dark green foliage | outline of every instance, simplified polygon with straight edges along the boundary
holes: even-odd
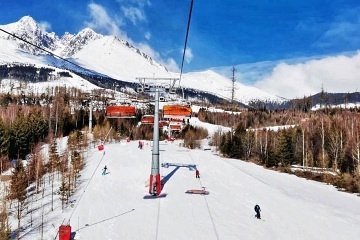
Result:
[[[47,81],[50,76],[50,73],[54,72],[54,69],[50,68],[46,68],[44,67],[38,68],[33,65],[23,64],[15,64],[13,65],[1,65],[0,68],[0,78],[5,78],[5,77],[9,78],[18,79],[31,82],[42,82]]]
[[[11,137],[10,156],[11,158],[22,159],[24,159],[26,155],[30,150],[29,140],[31,137],[32,133],[26,118],[25,117],[23,112],[19,111],[17,116],[11,128]]]
[[[276,153],[275,149],[270,145],[270,147],[268,149],[267,154],[262,157],[264,157],[263,161],[265,162],[265,166],[268,167],[278,167],[279,163],[279,158],[277,154]]]
[[[293,160],[294,160],[294,152],[293,131],[289,130],[283,130],[279,132],[278,137],[278,148],[274,151],[277,151],[277,154],[282,165],[283,166],[287,166],[291,165]]]
[[[17,200],[21,202],[25,201],[26,197],[26,190],[28,182],[28,181],[25,169],[21,161],[19,160],[18,160],[15,167],[13,171],[13,175],[11,177],[10,191],[9,198],[13,200]]]
[[[219,148],[222,153],[226,156],[229,156],[231,152],[232,148],[231,134],[229,133],[225,134],[224,133],[221,137]]]
[[[11,93],[7,93],[7,94],[0,96],[0,105],[4,107],[6,107],[11,103],[13,102],[13,99],[11,95],[9,94]]]
[[[228,156],[232,158],[240,159],[243,158],[244,154],[243,153],[243,147],[241,135],[234,135],[230,141],[230,151],[228,152]]]
[[[76,128],[76,124],[75,120],[68,110],[67,112],[63,113],[62,124],[62,131],[64,136],[68,136],[72,130],[74,130]]]
[[[8,125],[7,127],[4,122],[0,117],[0,156],[8,156],[10,143],[10,137]]]
[[[61,185],[59,189],[59,190],[61,197],[62,204],[62,208],[64,208],[64,205],[66,201],[67,203],[70,194],[68,184],[66,182],[64,176],[62,179]]]
[[[43,141],[46,136],[47,136],[48,132],[48,124],[42,115],[41,109],[37,108],[34,108],[30,113],[28,117],[28,120],[29,128],[31,132],[31,136],[30,141],[31,146],[31,150],[35,144],[40,141]]]
[[[10,128],[9,134],[10,140],[9,154],[10,158],[25,159],[25,156],[30,152],[37,142],[41,141],[47,136],[48,130],[48,126],[46,122],[42,116],[40,109],[35,109],[26,117],[23,112],[24,111],[19,111],[13,123]]]
[[[58,151],[58,146],[56,140],[53,140],[49,149],[49,164],[48,168],[50,172],[54,172],[56,170],[61,170],[61,164],[60,157]]]
[[[61,77],[71,77],[72,79],[72,77],[69,72],[58,72],[58,75]]]

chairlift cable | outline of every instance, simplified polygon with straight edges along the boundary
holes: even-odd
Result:
[[[216,226],[214,222],[214,220],[212,216],[212,212],[211,211],[206,197],[204,197],[204,199],[207,211],[209,215],[209,217],[211,221],[214,232],[215,235],[217,240],[221,239],[219,237],[219,236]],[[196,168],[195,160],[194,162],[194,160],[190,152],[189,151],[189,156]],[[200,185],[202,189],[206,189],[205,188],[202,184],[200,179],[199,178]]]
[[[0,31],[1,31],[20,40],[45,52],[48,53],[53,56],[71,64],[74,65],[79,68],[88,71],[88,70],[79,65],[68,60],[60,56],[55,54],[48,50],[28,41],[27,40],[20,37],[1,28],[0,27]]]
[[[181,65],[180,74],[179,84],[180,84],[183,71],[183,68],[185,56],[187,44],[188,37],[190,26],[192,12],[193,4],[193,0],[191,0],[190,11],[189,9],[188,20],[186,34],[184,47],[183,52]],[[182,88],[183,97],[184,99],[184,92]]]
[[[105,154],[105,152],[103,152],[103,154],[100,160],[92,174],[85,187],[84,188],[84,189],[76,203],[75,206],[72,211],[70,215],[68,221],[69,226],[70,224],[70,222],[73,215],[78,206],[78,205],[80,202],[82,198],[85,193],[86,190],[93,179],[93,178],[95,174],[98,170],[98,168],[104,158]]]

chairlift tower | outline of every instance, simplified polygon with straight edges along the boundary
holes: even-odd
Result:
[[[149,193],[154,196],[156,196],[160,194],[162,189],[162,185],[161,183],[159,165],[160,167],[159,160],[159,118],[158,120],[159,112],[159,89],[155,89],[155,107],[154,118],[153,139],[152,160],[151,168],[151,172],[149,186]]]
[[[154,195],[152,196],[157,196],[161,193],[163,184],[162,183],[160,176],[159,150],[159,95],[160,91],[164,92],[169,91],[175,87],[175,84],[178,79],[172,78],[136,78],[139,80],[141,87],[144,90],[155,93],[154,99],[155,103],[154,119],[153,140],[152,158],[150,179],[149,180],[149,194]],[[159,81],[167,83],[166,86],[163,84],[158,84]]]
[[[154,93],[156,89],[159,89],[159,93],[161,91],[166,92],[170,94],[175,94],[176,92],[175,90],[180,87],[180,79],[178,78],[154,78],[156,77],[151,78],[141,77],[137,77],[139,78],[135,78],[139,81],[139,87],[137,88],[137,92],[141,92]]]

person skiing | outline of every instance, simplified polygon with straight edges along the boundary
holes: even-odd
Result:
[[[259,219],[261,219],[260,212],[261,210],[259,205],[257,203],[254,208],[254,209],[256,213],[256,215],[255,216]]]
[[[199,171],[200,170],[196,169],[196,178],[200,178]]]
[[[102,175],[106,175],[107,168],[106,164],[105,167],[103,169]]]

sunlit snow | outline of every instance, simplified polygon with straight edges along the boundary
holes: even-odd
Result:
[[[22,232],[22,239],[56,239],[57,232],[61,224],[70,224],[74,239],[164,239],[202,239],[206,240],[217,239],[231,240],[240,239],[335,239],[358,239],[360,232],[358,225],[360,221],[360,198],[356,195],[339,191],[333,186],[266,169],[252,163],[220,157],[214,149],[205,151],[200,149],[191,150],[184,147],[182,140],[160,142],[160,175],[167,180],[162,191],[163,197],[149,199],[148,182],[151,171],[152,150],[152,141],[144,140],[144,149],[138,149],[138,141],[105,143],[105,149],[100,152],[95,144],[86,149],[86,165],[81,174],[78,187],[65,209],[61,210],[59,195],[55,195],[54,211],[51,211],[51,188],[48,184],[43,198],[38,194],[33,197],[26,215],[22,221],[24,228]],[[210,192],[209,196],[184,193],[189,189],[204,189]],[[262,219],[255,219],[254,204],[260,204]],[[195,178],[195,171],[186,165],[195,165],[200,172],[201,179]],[[191,124],[202,125],[198,118],[190,118]],[[206,124],[212,133],[220,126]],[[106,164],[109,173],[104,176],[100,173]],[[41,225],[41,213],[45,213],[43,232]],[[161,167],[162,163],[171,163],[176,166]],[[16,229],[16,222],[12,217],[11,226]],[[33,221],[30,226],[30,216]]]

